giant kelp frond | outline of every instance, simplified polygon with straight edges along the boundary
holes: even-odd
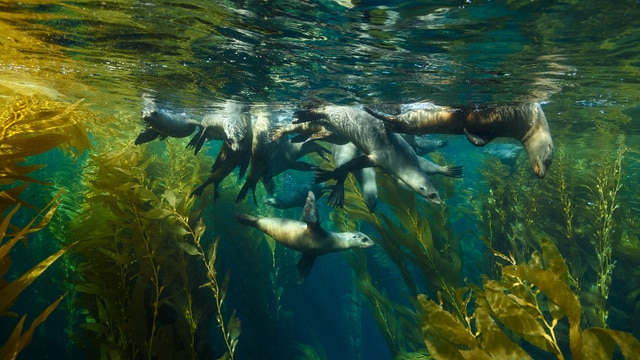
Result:
[[[73,104],[52,101],[36,96],[27,97],[10,97],[0,101],[0,108],[4,110],[0,111],[0,185],[7,186],[0,199],[0,212],[5,212],[9,206],[19,201],[16,193],[21,191],[20,181],[35,183],[44,183],[28,175],[34,171],[44,166],[39,164],[24,164],[27,157],[45,152],[56,147],[60,147],[68,154],[76,156],[91,146],[85,129],[84,122],[91,118],[91,113],[80,106],[80,101]],[[12,191],[12,187],[17,187],[17,191]]]
[[[58,206],[61,193],[60,191],[51,202],[23,228],[12,231],[8,230],[11,220],[21,207],[19,203],[5,215],[3,214],[0,224],[0,237],[2,241],[0,248],[0,285],[0,316],[10,315],[9,310],[21,293],[59,258],[74,244],[68,246],[51,255],[9,283],[4,278],[11,266],[10,251],[19,240],[26,239],[27,235],[40,231],[49,223]],[[36,317],[26,331],[22,331],[26,315],[22,317],[7,340],[0,350],[0,359],[14,359],[24,348],[30,344],[35,328],[44,321],[63,299],[64,295],[46,308],[40,315]]]
[[[366,228],[371,227],[375,232],[378,245],[382,247],[386,256],[396,267],[390,271],[398,272],[402,280],[399,291],[406,291],[414,297],[424,287],[441,297],[447,304],[450,309],[456,307],[454,287],[461,283],[461,262],[458,254],[459,240],[448,221],[448,211],[446,207],[436,208],[419,198],[412,192],[402,189],[390,176],[379,174],[377,181],[381,203],[376,213],[369,212],[351,175],[345,183],[345,207],[343,212],[335,212],[330,215],[340,229]],[[419,337],[415,334],[417,317],[414,311],[389,298],[378,282],[373,281],[367,270],[364,256],[355,251],[347,255],[356,276],[356,285],[371,310],[393,356],[420,350]],[[448,189],[446,197],[451,196],[454,190]],[[416,270],[423,276],[415,277]],[[415,281],[424,279],[424,285]],[[461,318],[463,309],[458,309]]]
[[[568,335],[571,356],[575,359],[611,359],[616,343],[625,358],[634,358],[640,349],[640,342],[630,334],[601,328],[592,328],[582,331],[580,326],[581,306],[577,296],[568,285],[568,271],[564,260],[553,243],[547,239],[541,242],[542,252],[534,252],[527,264],[515,264],[504,267],[501,280],[484,279],[482,288],[475,286],[461,289],[460,293],[469,295],[458,298],[459,306],[469,310],[464,322],[445,310],[441,306],[423,295],[418,296],[422,309],[422,326],[425,343],[434,357],[439,359],[466,358],[480,359],[484,358],[519,359],[532,358],[529,351],[519,343],[521,339],[543,351],[554,355],[561,360],[566,356],[559,340],[567,335],[562,333],[566,327],[558,325],[568,320]]]

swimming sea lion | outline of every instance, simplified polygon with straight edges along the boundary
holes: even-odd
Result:
[[[554,147],[547,120],[542,109],[538,103],[528,103],[520,105],[483,107],[467,107],[459,109],[438,106],[428,103],[422,107],[396,116],[390,116],[365,108],[371,115],[383,120],[388,130],[392,131],[418,135],[438,133],[445,134],[465,134],[470,142],[477,146],[483,146],[497,137],[511,137],[521,142],[528,154],[534,172],[538,177],[543,178],[552,162],[554,154]]]
[[[243,225],[253,227],[268,235],[282,245],[294,250],[302,252],[302,256],[297,265],[299,283],[303,281],[309,273],[317,256],[323,255],[332,252],[355,248],[369,248],[376,244],[368,236],[360,232],[333,232],[323,229],[320,225],[316,201],[313,192],[309,191],[303,213],[304,222],[285,218],[259,217],[241,213],[236,214],[237,221]]]
[[[232,151],[239,151],[247,143],[252,143],[249,141],[245,141],[246,136],[251,136],[251,127],[250,118],[247,105],[236,101],[229,100],[220,105],[220,110],[205,115],[202,121],[200,130],[191,140],[187,147],[194,147],[196,155],[205,141],[214,140],[223,140],[228,143]]]
[[[344,199],[344,181],[348,173],[357,169],[369,167],[378,167],[403,182],[411,189],[430,202],[437,204],[441,203],[438,192],[431,180],[420,168],[418,158],[415,152],[407,142],[399,135],[386,131],[383,122],[366,113],[360,106],[341,106],[329,105],[313,110],[296,111],[297,122],[318,121],[335,130],[339,137],[352,142],[363,154],[351,160],[332,171],[317,169],[316,174],[316,182],[322,182],[332,179],[336,179],[337,183],[327,202],[333,206],[343,207]]]
[[[288,186],[286,191],[282,192],[279,196],[271,197],[264,200],[264,203],[273,207],[280,209],[287,209],[295,207],[304,207],[309,190],[313,192],[316,199],[320,198],[326,189],[324,184],[304,184],[292,188]]]
[[[458,178],[463,177],[463,166],[455,166],[451,167],[438,165],[429,160],[422,157],[418,157],[420,168],[428,175],[433,175],[438,174],[450,177]]]
[[[160,138],[161,141],[167,137],[183,138],[191,135],[197,127],[202,127],[200,123],[186,115],[182,113],[177,114],[167,110],[153,108],[146,108],[142,110],[142,120],[146,123],[146,127],[142,131],[135,140],[135,144],[138,145]]]
[[[239,167],[239,178],[243,177],[248,166],[251,154],[250,149],[246,146],[239,150],[233,151],[227,142],[223,142],[218,152],[217,156],[210,173],[206,181],[191,192],[190,196],[201,196],[205,188],[210,184],[214,184],[214,201],[219,198],[218,185],[237,167]]]
[[[267,170],[274,151],[277,146],[277,141],[271,141],[269,136],[270,124],[269,113],[264,111],[258,111],[253,117],[252,126],[252,135],[251,158],[246,180],[237,197],[236,202],[243,200],[250,189],[252,192],[254,203],[257,204],[255,196],[255,189],[258,183]]]
[[[365,203],[368,209],[371,213],[375,212],[376,204],[377,206],[378,193],[375,168],[371,167],[359,169],[354,171],[354,175],[356,180],[360,186]],[[333,156],[336,167],[339,167],[351,160],[362,154],[354,144],[349,142],[349,143],[342,145],[333,144],[332,149]]]

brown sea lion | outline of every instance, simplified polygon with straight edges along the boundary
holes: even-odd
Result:
[[[302,252],[302,256],[297,265],[299,282],[303,281],[309,273],[317,256],[348,249],[359,248],[368,248],[376,245],[368,236],[360,232],[334,232],[323,229],[320,225],[316,201],[313,192],[309,190],[303,213],[304,222],[285,218],[259,217],[241,213],[236,214],[237,221],[243,225],[253,227],[268,235],[282,245],[294,250]]]
[[[390,131],[417,135],[426,134],[465,134],[470,142],[477,146],[483,146],[497,137],[511,137],[521,142],[528,154],[533,171],[540,178],[544,177],[554,157],[554,146],[545,114],[538,103],[530,103],[515,105],[455,108],[444,107],[426,103],[419,107],[396,116],[387,115],[365,108],[368,113],[384,121],[386,128]]]

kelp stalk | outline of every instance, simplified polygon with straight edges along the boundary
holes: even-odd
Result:
[[[626,149],[624,142],[624,135],[620,134],[618,138],[619,146],[612,166],[602,166],[596,182],[594,191],[597,197],[597,202],[594,204],[596,212],[596,229],[593,243],[596,253],[596,257],[598,261],[597,278],[596,282],[597,290],[604,300],[608,299],[613,270],[615,266],[612,256],[614,247],[614,240],[612,236],[614,225],[614,213],[619,206],[616,201],[616,197],[622,186],[622,163]],[[604,308],[596,308],[597,312],[599,316],[600,326],[607,327],[608,310]]]

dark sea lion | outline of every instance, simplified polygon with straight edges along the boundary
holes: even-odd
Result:
[[[167,137],[182,138],[191,135],[197,127],[202,127],[200,123],[183,113],[177,114],[167,110],[154,108],[146,108],[142,110],[142,118],[146,126],[135,140],[135,144],[138,145],[160,138],[161,141]]]
[[[304,207],[309,190],[313,192],[316,199],[319,199],[326,190],[325,184],[303,184],[295,187],[287,187],[287,190],[282,192],[279,196],[271,197],[264,200],[264,203],[270,206],[280,209],[288,209],[296,207]]]
[[[210,173],[206,181],[191,192],[190,196],[201,196],[205,188],[210,184],[214,184],[214,201],[219,198],[218,185],[237,167],[239,167],[239,178],[242,178],[248,166],[250,159],[250,149],[245,145],[242,150],[233,151],[228,143],[223,142],[218,152],[217,156]]]
[[[406,141],[413,147],[415,151],[418,156],[422,156],[437,150],[448,146],[448,142],[443,140],[432,138],[427,135],[423,135],[419,136],[406,134],[401,134]]]
[[[388,132],[385,128],[383,122],[366,113],[360,106],[342,106],[328,105],[317,109],[300,111],[296,112],[297,122],[318,121],[333,129],[341,138],[351,142],[364,154],[351,160],[332,171],[318,169],[316,173],[316,182],[322,182],[332,179],[336,179],[337,183],[327,202],[333,206],[343,207],[344,199],[344,181],[348,173],[355,170],[368,167],[378,167],[403,182],[409,188],[432,203],[440,204],[441,202],[438,192],[431,180],[420,168],[418,157],[413,149],[400,135]]]
[[[268,235],[282,245],[294,250],[302,252],[302,256],[297,265],[299,282],[303,281],[309,273],[317,256],[348,249],[359,248],[368,248],[376,245],[368,236],[360,232],[333,232],[323,229],[320,225],[316,201],[313,192],[309,191],[303,213],[304,222],[285,218],[259,217],[241,213],[236,214],[237,221],[243,225],[253,227]]]
[[[326,153],[329,153],[324,147],[317,143],[312,141],[307,142],[293,143],[284,139],[280,139],[283,141],[278,141],[277,145],[273,151],[267,168],[261,179],[262,182],[269,194],[273,194],[274,184],[273,178],[278,175],[289,169],[304,172],[313,171],[316,166],[307,162],[298,160],[302,157],[311,153],[316,153],[322,158],[326,160]],[[306,198],[306,191],[303,196]]]
[[[428,105],[394,116],[384,115],[368,108],[364,109],[374,116],[385,121],[385,126],[391,131],[417,135],[424,134],[465,134],[470,142],[477,146],[483,146],[497,137],[511,137],[521,142],[528,154],[533,171],[538,177],[543,178],[552,162],[554,154],[554,147],[547,120],[542,109],[538,103],[528,103],[519,105],[505,106],[467,107],[459,109],[439,106],[427,103]]]
[[[270,127],[271,122],[269,118],[270,114],[266,111],[258,111],[252,118],[252,133],[251,158],[246,180],[237,197],[236,202],[243,200],[250,189],[252,192],[254,203],[257,204],[255,196],[255,189],[257,184],[267,171],[273,154],[278,145],[278,141],[271,141],[270,136]]]

